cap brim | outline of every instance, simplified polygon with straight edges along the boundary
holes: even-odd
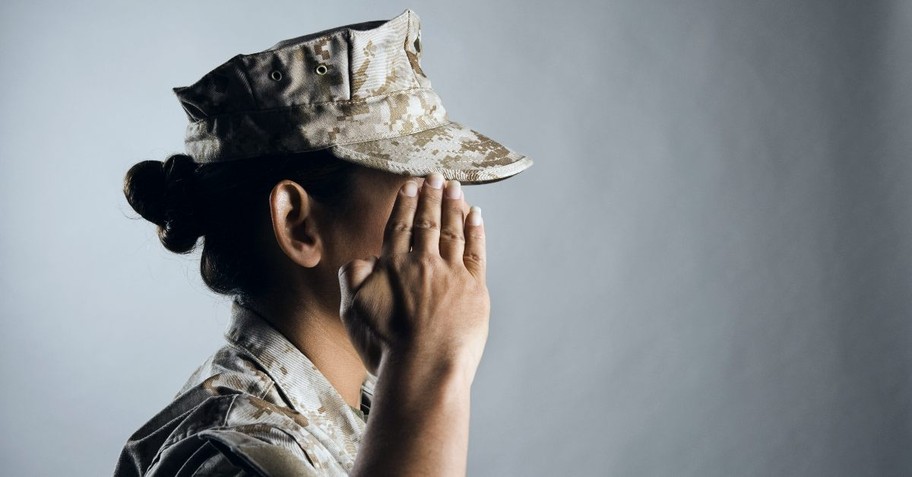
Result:
[[[515,175],[532,165],[532,160],[477,132],[451,120],[445,125],[408,135],[392,138],[351,144],[331,146],[331,152],[337,157],[369,167],[404,175],[423,176],[436,171],[448,179],[454,179],[466,184],[478,184],[498,181]]]

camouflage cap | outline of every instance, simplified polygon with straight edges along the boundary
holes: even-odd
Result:
[[[233,57],[190,86],[173,89],[190,119],[185,141],[188,154],[199,162],[215,162],[275,154],[297,153],[327,148],[339,158],[369,167],[418,177],[434,171],[466,183],[493,182],[516,174],[533,164],[530,159],[477,132],[449,119],[440,99],[420,66],[421,40],[419,17],[408,9],[392,20],[367,22],[339,27],[284,41],[262,52]]]

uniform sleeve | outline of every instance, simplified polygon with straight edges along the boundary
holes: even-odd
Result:
[[[173,475],[180,477],[186,476],[193,477],[211,476],[230,477],[251,477],[259,475],[251,469],[243,465],[239,466],[212,444],[207,442],[183,465],[179,471]]]
[[[186,475],[198,476],[211,475],[252,476],[284,476],[325,477],[339,474],[330,471],[318,469],[300,447],[280,445],[260,439],[249,434],[227,429],[202,431],[198,436],[207,441],[206,446],[218,451],[204,460],[194,473]],[[280,430],[272,430],[280,433]]]

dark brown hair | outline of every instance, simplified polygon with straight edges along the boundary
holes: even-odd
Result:
[[[220,163],[198,164],[188,155],[176,154],[163,161],[143,161],[136,164],[127,172],[124,183],[124,193],[131,207],[144,218],[157,225],[160,242],[170,251],[183,254],[193,251],[201,236],[203,240],[200,269],[203,280],[209,288],[218,293],[246,298],[256,295],[269,285],[271,274],[265,269],[264,246],[260,241],[264,227],[271,227],[268,197],[275,184],[284,179],[295,180],[316,200],[330,206],[342,205],[351,185],[352,174],[357,166],[337,158],[325,149],[308,153],[237,160]]]

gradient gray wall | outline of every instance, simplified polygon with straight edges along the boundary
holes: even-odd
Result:
[[[474,390],[469,475],[506,476],[889,476],[912,475],[912,83],[912,1],[747,1],[419,2],[69,2],[5,0],[0,7],[0,290],[2,381],[0,472],[5,475],[109,475],[125,438],[168,401],[196,366],[219,345],[230,302],[206,291],[197,273],[197,258],[167,254],[157,241],[152,226],[136,217],[121,195],[122,176],[133,163],[181,151],[185,117],[169,88],[188,84],[236,53],[259,51],[284,38],[356,21],[391,18],[410,6],[423,18],[424,66],[452,116],[535,158],[536,166],[510,181],[467,190],[469,199],[484,207],[488,226],[493,315],[490,339]]]

